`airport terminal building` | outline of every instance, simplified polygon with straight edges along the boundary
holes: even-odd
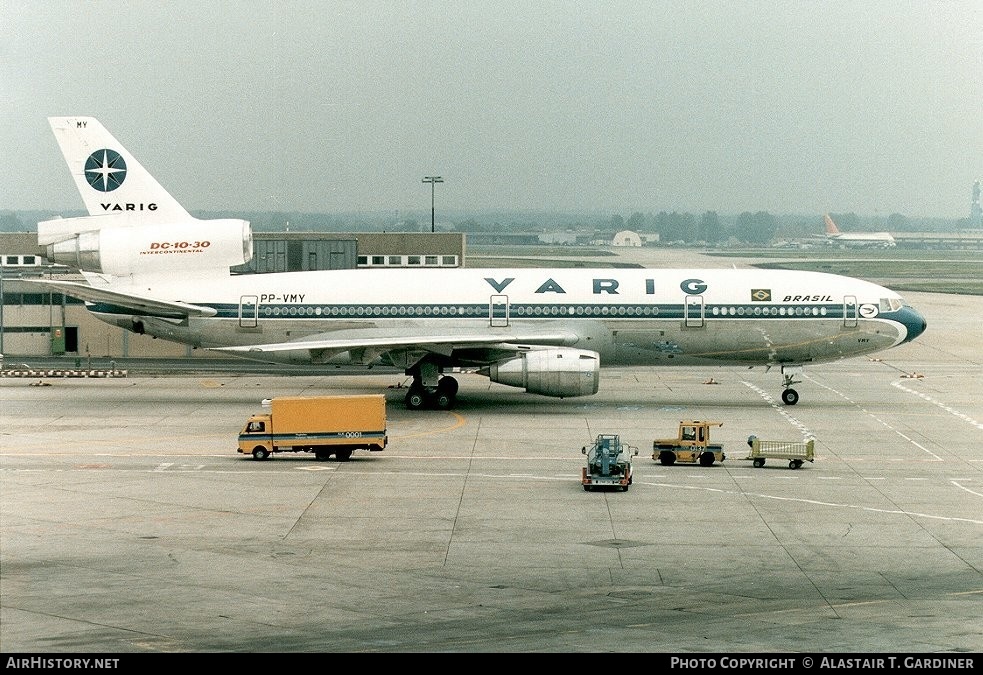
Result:
[[[77,270],[47,261],[43,248],[37,246],[37,233],[0,233],[0,354],[11,356],[69,356],[109,358],[147,357],[212,357],[211,352],[136,334],[105,323],[92,316],[81,301],[56,292],[42,291],[30,284],[21,283],[23,279],[47,277],[83,281]],[[247,264],[230,269],[233,274],[258,274],[278,272],[389,267],[465,267],[465,235],[461,233],[380,233],[253,232],[253,257]]]

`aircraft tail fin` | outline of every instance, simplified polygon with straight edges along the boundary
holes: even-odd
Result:
[[[828,235],[837,235],[841,233],[835,223],[827,213],[824,218],[826,233]]]
[[[115,215],[126,215],[128,224],[145,224],[194,220],[191,216],[117,140],[94,117],[48,117],[49,123],[90,216]]]

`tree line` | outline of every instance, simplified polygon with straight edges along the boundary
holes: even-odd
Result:
[[[756,245],[767,245],[777,239],[805,238],[825,234],[822,215],[774,215],[767,211],[745,212],[735,215],[721,216],[715,211],[706,211],[699,215],[678,211],[650,213],[635,211],[627,217],[617,214],[607,216],[578,214],[534,213],[511,214],[507,212],[465,214],[447,213],[438,218],[437,230],[469,233],[526,233],[550,231],[568,231],[608,240],[623,230],[630,230],[664,244],[679,243],[687,244],[702,243],[713,245],[733,241]],[[195,214],[199,218],[242,218],[249,221],[255,231],[380,232],[430,232],[430,214],[401,216],[391,213],[225,212],[203,212]],[[842,231],[943,232],[970,228],[969,219],[911,218],[895,213],[884,219],[863,219],[855,213],[829,213]],[[38,221],[57,217],[53,212],[0,210],[0,232],[33,232]]]

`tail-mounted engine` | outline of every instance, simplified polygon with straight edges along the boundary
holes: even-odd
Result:
[[[491,381],[511,386],[524,388],[527,392],[562,398],[597,394],[599,383],[600,357],[597,352],[567,348],[543,348],[521,353],[517,357],[493,364],[484,369]]]
[[[195,220],[175,224],[129,225],[113,216],[84,217],[38,222],[38,244],[47,248],[46,257],[49,261],[69,266],[83,271],[122,276],[134,274],[225,268],[246,263],[252,258],[252,234],[248,221],[235,219]]]

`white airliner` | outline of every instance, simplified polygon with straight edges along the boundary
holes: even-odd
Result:
[[[800,397],[791,386],[803,366],[874,353],[913,340],[926,329],[926,321],[895,292],[869,282],[836,275],[801,271],[716,269],[363,269],[232,275],[229,268],[248,261],[253,251],[249,223],[238,219],[201,220],[191,217],[95,118],[88,117],[48,118],[90,215],[38,223],[39,244],[46,246],[49,259],[81,270],[88,284],[58,279],[35,282],[86,301],[89,310],[104,321],[137,333],[271,363],[382,365],[400,368],[413,379],[405,399],[409,409],[452,407],[459,385],[448,373],[455,369],[474,370],[496,382],[554,398],[588,395],[598,392],[600,366],[762,366],[778,368],[784,376],[782,400],[792,406]]]
[[[893,236],[888,232],[866,232],[842,233],[830,216],[826,213],[824,220],[827,240],[837,244],[841,244],[845,246],[874,247],[886,248],[895,246],[896,242]]]

